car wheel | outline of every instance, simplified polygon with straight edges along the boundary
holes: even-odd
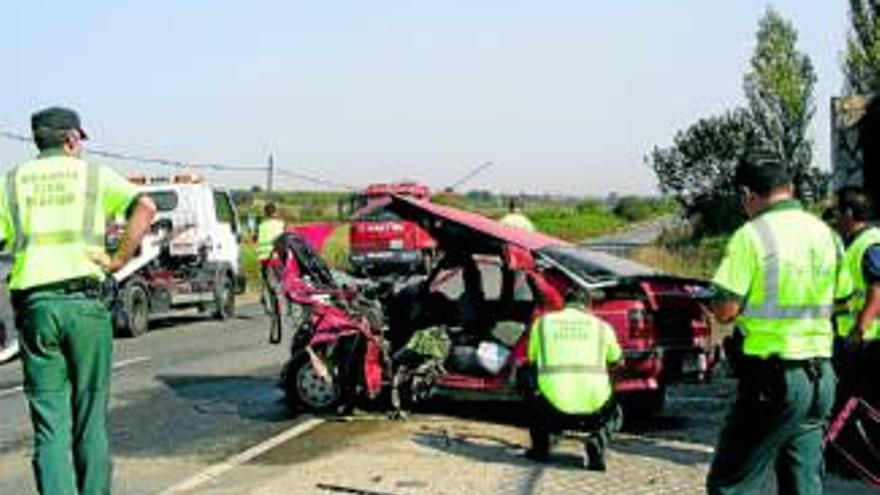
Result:
[[[285,367],[282,377],[286,401],[292,411],[304,411],[316,413],[324,413],[336,411],[342,400],[341,390],[337,382],[332,380],[325,380],[314,367],[307,352],[301,351],[290,360]],[[320,356],[320,351],[316,351]]]
[[[126,314],[121,318],[122,326],[118,329],[121,336],[131,338],[139,336],[145,333],[149,330],[149,313],[150,309],[149,300],[149,295],[144,285],[136,281],[132,281],[125,285],[122,291],[123,308]]]
[[[214,317],[219,320],[225,320],[235,315],[235,294],[232,280],[228,275],[223,275],[215,288],[214,301]]]

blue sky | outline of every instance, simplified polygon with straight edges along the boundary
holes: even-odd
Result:
[[[78,108],[96,147],[195,161],[260,166],[272,150],[279,166],[356,186],[379,180],[414,179],[442,188],[485,160],[496,163],[464,188],[576,194],[651,193],[657,182],[642,158],[654,145],[668,145],[677,129],[743,102],[741,83],[753,46],[757,22],[769,3],[751,0],[489,1],[267,1],[208,0],[129,2],[103,0],[87,2],[27,1],[7,4],[0,33],[0,129],[26,133],[30,113],[44,105],[63,104]],[[784,0],[772,4],[798,26],[802,48],[813,58],[818,75],[817,112],[813,125],[817,165],[828,167],[828,99],[842,88],[840,62],[847,26],[847,1]],[[211,173],[211,179],[234,187],[265,183],[259,174]],[[29,156],[30,148],[18,143],[0,141],[0,163],[3,167]],[[316,187],[302,180],[278,178],[279,187],[303,189]],[[142,167],[133,163],[110,162],[125,173]]]

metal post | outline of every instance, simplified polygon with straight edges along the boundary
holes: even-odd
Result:
[[[273,192],[274,167],[274,157],[271,152],[268,159],[267,182],[267,192]]]

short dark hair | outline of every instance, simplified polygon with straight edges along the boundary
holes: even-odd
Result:
[[[273,202],[269,202],[265,204],[264,209],[264,215],[267,216],[273,216],[275,215],[277,211],[277,207],[275,203]]]
[[[73,130],[61,130],[42,128],[34,131],[33,136],[36,147],[41,151],[62,147],[66,142],[71,132],[76,132]]]
[[[871,216],[873,209],[871,198],[860,188],[856,187],[847,187],[837,191],[837,211],[843,215],[848,216],[853,220],[859,222],[867,221]]]
[[[780,187],[791,185],[792,177],[789,168],[776,154],[762,150],[755,150],[746,154],[740,159],[734,174],[734,184],[739,187],[744,187],[761,196],[766,196]]]
[[[591,303],[591,296],[588,290],[577,286],[571,288],[566,292],[565,296],[565,300],[566,304],[574,304],[586,306]]]

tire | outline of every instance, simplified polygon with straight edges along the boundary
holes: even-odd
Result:
[[[214,292],[214,318],[218,320],[227,320],[235,315],[235,296],[234,283],[231,277],[225,274],[220,276],[220,280],[215,287]]]
[[[282,380],[287,406],[294,412],[329,413],[337,411],[342,401],[342,393],[337,381],[330,383],[323,380],[314,369],[308,354],[305,350],[297,352],[286,364],[282,373]],[[317,355],[321,355],[320,350],[316,350]]]
[[[124,314],[121,319],[121,324],[118,330],[120,336],[131,338],[137,337],[149,331],[149,317],[150,311],[149,294],[144,284],[137,280],[132,280],[123,287],[121,296],[124,310]]]

